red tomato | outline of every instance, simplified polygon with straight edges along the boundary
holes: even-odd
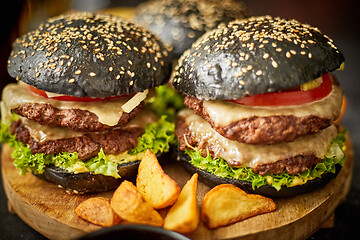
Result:
[[[311,102],[322,99],[328,95],[332,90],[332,82],[330,78],[329,74],[322,75],[323,81],[319,87],[306,91],[297,90],[293,90],[281,92],[259,94],[251,96],[247,96],[239,99],[232,100],[228,100],[228,101],[239,104],[253,106],[278,106],[297,105]]]
[[[86,102],[91,102],[116,99],[123,97],[128,96],[130,95],[113,96],[102,98],[83,97],[78,97],[66,95],[56,96],[52,97],[48,97],[45,91],[43,90],[38,89],[30,85],[29,86],[30,91],[34,93],[43,97],[57,100],[64,101]]]

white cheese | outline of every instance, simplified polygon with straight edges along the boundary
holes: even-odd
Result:
[[[305,104],[300,105],[296,105],[273,107],[252,106],[248,106],[220,100],[207,101],[203,101],[203,106],[205,110],[210,116],[215,125],[222,126],[226,126],[241,119],[248,118],[252,116],[256,116],[263,117],[275,115],[293,115],[297,117],[303,117],[311,115],[329,119],[333,121],[336,120],[340,113],[342,101],[342,90],[337,86],[333,84],[333,88],[328,96],[320,100]]]
[[[136,94],[122,106],[122,110],[126,112],[126,113],[130,113],[135,107],[139,105],[141,101],[143,101],[146,97],[149,91],[147,88],[144,92],[140,92]]]
[[[299,155],[312,154],[319,158],[323,158],[331,144],[332,139],[337,136],[337,128],[333,125],[315,134],[301,137],[292,142],[269,145],[255,145],[242,143],[230,140],[222,136],[214,130],[211,127],[207,121],[195,114],[189,109],[184,109],[179,112],[179,116],[185,119],[186,122],[189,127],[190,134],[195,138],[199,146],[205,145],[210,146],[216,157],[220,157],[226,160],[231,166],[243,166],[255,168],[258,165],[276,162],[276,161]]]

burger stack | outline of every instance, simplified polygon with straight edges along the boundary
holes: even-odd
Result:
[[[179,143],[178,157],[190,172],[198,172],[201,180],[211,186],[223,183],[232,183],[248,191],[270,196],[290,196],[310,191],[325,184],[335,175],[345,160],[344,153],[344,133],[333,123],[339,116],[343,97],[343,93],[338,82],[330,72],[342,68],[345,58],[329,37],[321,33],[319,29],[297,21],[266,16],[233,21],[205,34],[192,45],[179,60],[172,81],[173,87],[185,96],[184,103],[188,108],[179,112],[175,132]]]

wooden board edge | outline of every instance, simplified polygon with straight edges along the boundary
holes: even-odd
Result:
[[[50,239],[57,239],[62,240],[74,239],[84,235],[88,232],[82,230],[71,226],[62,224],[61,222],[54,218],[47,215],[43,212],[38,210],[32,205],[15,193],[9,184],[8,179],[2,178],[4,190],[8,201],[8,205],[11,209],[13,214],[15,213],[18,217],[22,219],[25,223],[38,232],[46,237]],[[61,228],[61,238],[58,238],[59,234],[56,233],[59,231],[58,225],[60,224],[64,227]],[[2,176],[4,176],[2,168]],[[41,221],[37,221],[37,219],[41,219]],[[12,201],[10,202],[10,198]]]

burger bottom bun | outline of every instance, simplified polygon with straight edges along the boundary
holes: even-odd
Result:
[[[298,185],[291,187],[284,186],[278,191],[273,187],[268,185],[253,189],[251,182],[235,179],[225,178],[217,176],[204,170],[199,169],[190,163],[191,158],[182,151],[178,150],[177,160],[181,162],[185,169],[191,174],[198,173],[200,181],[212,188],[218,185],[223,184],[231,184],[242,189],[248,193],[254,194],[258,194],[269,197],[273,198],[277,198],[290,197],[310,192],[321,187],[325,185],[339,173],[341,169],[341,165],[337,164],[335,173],[326,173],[320,178],[316,178],[307,182],[302,185]]]
[[[117,179],[113,177],[100,174],[94,174],[90,172],[79,173],[75,174],[61,168],[51,165],[47,166],[43,174],[33,174],[42,179],[55,184],[67,190],[77,194],[96,193],[103,192],[115,189],[119,186],[121,182],[125,180],[134,181],[137,175],[138,171],[138,167],[140,163],[140,159],[136,161],[120,164],[118,166],[118,172],[121,177]],[[164,162],[168,159],[172,159],[169,156],[174,153],[170,152],[156,154],[156,155],[160,162]]]
[[[43,174],[33,174],[36,176],[47,181],[58,185],[58,186],[70,191],[81,194],[90,193],[103,192],[107,191],[112,190],[118,187],[123,180],[132,180],[136,175],[140,160],[131,162],[118,165],[118,171],[121,178],[117,179],[113,177],[100,174],[94,174],[90,172],[79,173],[75,174],[61,168],[51,165],[47,166]]]

